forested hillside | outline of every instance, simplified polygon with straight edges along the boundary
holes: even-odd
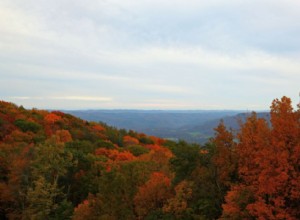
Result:
[[[76,220],[103,219],[250,219],[300,219],[300,111],[293,110],[290,98],[284,97],[273,101],[270,112],[270,123],[253,113],[242,125],[240,131],[235,136],[221,121],[215,130],[215,136],[203,146],[188,144],[182,141],[178,143],[126,130],[121,130],[99,123],[85,121],[68,114],[56,111],[51,112],[37,109],[27,110],[20,106],[2,101],[0,103],[0,219],[72,219]]]

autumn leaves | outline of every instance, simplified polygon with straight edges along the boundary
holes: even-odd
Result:
[[[73,219],[77,220],[100,219],[263,219],[300,219],[300,111],[293,110],[290,98],[285,97],[273,100],[270,113],[271,117],[270,122],[258,118],[254,112],[242,125],[237,134],[228,130],[222,121],[215,130],[215,137],[202,147],[182,141],[174,142],[152,137],[132,131],[120,130],[100,123],[88,122],[60,112],[49,112],[35,109],[29,110],[4,102],[0,102],[0,218],[7,219]]]
[[[271,106],[271,127],[264,119],[259,119],[253,113],[242,126],[238,136],[238,142],[235,149],[238,160],[238,179],[231,184],[231,188],[225,198],[226,202],[223,206],[224,211],[222,217],[226,219],[250,219],[254,218],[261,219],[299,219],[300,215],[299,205],[300,199],[299,195],[300,191],[299,183],[300,173],[299,165],[300,155],[299,146],[300,148],[300,122],[299,111],[293,111],[290,98],[284,97],[280,100],[274,100]]]

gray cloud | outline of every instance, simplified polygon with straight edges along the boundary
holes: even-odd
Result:
[[[0,4],[0,85],[0,98],[30,107],[63,108],[232,108],[244,109],[249,108],[267,109],[273,98],[286,95],[296,99],[299,88],[300,30],[299,15],[300,3],[290,0],[286,1],[280,0],[275,2],[270,0],[258,1],[222,1],[144,0],[139,1],[129,0],[96,0],[87,2],[77,0],[29,1],[17,0],[13,1],[3,0]],[[63,97],[58,99],[48,97]]]

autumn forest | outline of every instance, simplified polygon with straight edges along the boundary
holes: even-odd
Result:
[[[262,219],[270,220],[285,219],[300,219],[300,108],[293,109],[291,99],[285,96],[273,101],[270,108],[270,122],[260,118],[253,112],[246,122],[241,124],[238,132],[233,132],[221,122],[215,129],[215,136],[202,146],[181,141],[175,142],[140,133],[130,130],[118,129],[107,124],[82,120],[66,113],[34,109],[29,110],[17,105],[3,101],[0,102],[0,219],[32,219],[36,220],[53,219],[93,220],[152,219]]]

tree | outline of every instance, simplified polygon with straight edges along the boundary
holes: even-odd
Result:
[[[299,167],[300,157],[300,121],[299,112],[294,112],[292,105],[291,99],[284,96],[280,99],[276,99],[272,102],[271,109],[271,113],[272,133],[271,142],[274,149],[273,165],[275,169],[273,170],[272,177],[268,180],[273,182],[273,189],[272,193],[274,198],[270,198],[270,202],[275,210],[276,216],[289,219],[300,218],[300,212],[299,208],[300,202],[300,171]]]
[[[269,186],[259,184],[259,180],[264,177],[266,169],[268,169],[270,161],[268,157],[270,156],[270,145],[269,141],[270,133],[267,123],[264,119],[258,119],[255,113],[253,113],[242,126],[239,135],[238,134],[239,142],[237,149],[237,153],[239,158],[238,163],[238,172],[241,182],[236,186],[232,188],[231,192],[228,193],[226,197],[226,204],[222,206],[224,210],[223,217],[230,218],[234,216],[247,216],[250,211],[251,204],[245,204],[245,201],[249,202],[254,202],[247,199],[247,196],[244,201],[240,201],[240,196],[246,194],[252,194],[256,197],[255,200],[259,201],[264,194],[259,195],[258,187],[262,188],[263,187],[265,188]],[[235,213],[231,210],[234,210],[238,213]]]
[[[49,138],[50,137],[55,133],[53,132],[57,129],[58,129],[57,123],[62,120],[61,116],[58,115],[54,113],[50,113],[46,115],[44,119],[45,123],[45,132]]]
[[[135,138],[128,135],[127,135],[123,137],[123,144],[126,146],[134,145],[138,145],[139,144],[139,140]]]
[[[272,127],[270,128],[265,120],[257,118],[255,114],[250,117],[242,127],[239,136],[239,143],[237,149],[237,153],[239,157],[239,163],[238,170],[240,181],[237,185],[233,186],[231,190],[226,197],[226,204],[223,205],[224,210],[223,217],[231,219],[235,216],[242,216],[246,219],[258,218],[263,219],[299,219],[300,215],[299,210],[300,193],[299,182],[299,114],[294,112],[289,98],[283,97],[281,100],[275,99],[272,104],[271,109],[271,121]]]
[[[73,155],[65,150],[65,145],[62,143],[57,143],[56,137],[54,135],[52,138],[43,144],[37,145],[34,151],[34,158],[32,162],[32,172],[34,177],[44,176],[46,180],[52,183],[58,182],[60,178],[64,176],[67,172],[67,168],[73,165],[73,160],[72,162]]]
[[[55,216],[55,212],[58,208],[58,205],[56,200],[60,193],[61,193],[58,187],[56,182],[53,183],[47,182],[43,176],[41,176],[36,180],[34,182],[34,187],[30,188],[27,194],[27,201],[28,205],[24,212],[23,211],[23,216],[27,219],[47,219],[51,216]]]
[[[97,204],[96,200],[93,195],[89,195],[88,199],[85,200],[77,206],[74,210],[73,220],[95,220],[98,218],[97,215],[96,209],[98,209],[98,213],[101,209],[101,204]]]
[[[188,202],[192,197],[192,182],[189,182],[185,180],[181,182],[175,187],[175,192],[176,192],[175,196],[167,200],[166,204],[163,207],[163,211],[167,213],[172,213],[176,218],[180,218],[184,217],[185,213],[191,211],[191,208],[188,207]]]
[[[138,192],[134,198],[135,210],[139,217],[139,218],[143,218],[149,214],[149,213],[162,208],[164,204],[171,196],[171,189],[170,185],[171,181],[166,175],[160,172],[154,172],[146,183],[140,187],[139,188]]]
[[[237,167],[237,160],[235,152],[235,148],[234,135],[228,131],[222,120],[216,129],[215,127],[216,132],[214,137],[211,142],[215,145],[216,149],[215,153],[212,159],[213,164],[215,165],[216,171],[216,182],[219,188],[226,188],[233,182],[236,177]]]
[[[72,205],[66,199],[66,195],[64,192],[67,188],[62,181],[62,178],[67,174],[68,168],[73,165],[71,153],[65,151],[63,142],[57,143],[57,138],[54,136],[44,144],[37,145],[34,150],[34,158],[31,165],[31,177],[33,181],[33,184],[28,191],[26,198],[27,204],[23,213],[26,216],[33,216],[33,219],[47,219],[51,218],[58,219],[66,219],[70,218],[71,213]]]
[[[68,130],[57,130],[55,134],[57,143],[63,143],[70,142],[72,141],[72,137]]]
[[[31,121],[27,121],[22,119],[19,119],[15,121],[14,124],[24,132],[30,131],[34,133],[38,132],[41,128],[41,126],[40,125],[36,123]]]
[[[45,122],[49,124],[53,124],[60,120],[61,120],[61,116],[58,115],[54,113],[50,113],[46,115],[44,121],[45,119]]]
[[[188,179],[199,164],[200,157],[199,150],[199,146],[195,145],[190,145],[183,141],[180,141],[179,143],[175,145],[170,147],[170,148],[174,155],[175,156],[170,159],[170,162],[171,170],[175,172],[175,176],[173,182],[176,185],[185,179]]]
[[[147,148],[150,150],[149,153],[141,155],[139,158],[140,160],[145,161],[152,162],[155,167],[155,170],[163,173],[170,177],[173,177],[173,174],[170,169],[170,164],[169,162],[172,157],[173,157],[173,153],[167,148],[162,146],[156,145],[147,145]]]

